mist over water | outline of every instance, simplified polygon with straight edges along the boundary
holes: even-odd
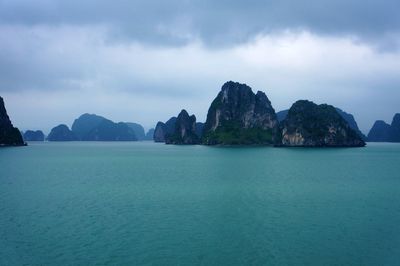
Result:
[[[344,149],[285,149],[266,147],[242,147],[172,146],[147,142],[73,142],[69,143],[30,143],[29,147],[0,149],[0,265],[194,265],[395,265],[400,259],[398,249],[400,242],[400,144],[368,144],[367,148]]]

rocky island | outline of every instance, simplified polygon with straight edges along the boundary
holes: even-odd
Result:
[[[280,139],[279,125],[275,111],[265,93],[259,91],[255,94],[248,85],[230,81],[224,84],[216,98],[212,102],[207,115],[207,119],[203,130],[202,143],[208,145],[271,145],[277,143]]]
[[[173,117],[168,120],[168,121],[164,123],[159,121],[156,126],[155,129],[153,136],[154,134],[154,141],[157,142],[165,142],[167,133],[168,134],[173,134],[175,130],[176,117]]]
[[[400,115],[398,112],[393,118],[392,122],[390,125],[385,122],[381,120],[376,121],[370,131],[368,135],[368,141],[375,142],[400,142]]]
[[[148,130],[145,136],[145,139],[143,140],[153,140],[154,136],[154,132],[155,130],[156,129],[152,128]]]
[[[277,115],[270,101],[264,92],[259,91],[255,94],[250,87],[245,84],[229,81],[224,84],[217,96],[210,105],[205,124],[197,122],[195,115],[191,116],[183,109],[177,118],[173,117],[165,123],[159,122],[156,127],[153,138],[157,142],[164,142],[168,144],[193,144],[216,145],[270,145],[281,147],[299,146],[304,147],[360,147],[365,146],[364,137],[358,127],[354,117],[338,108],[325,104],[318,105],[306,100],[298,101],[288,110],[284,110]]]
[[[186,110],[182,110],[179,114],[175,122],[175,127],[173,133],[169,133],[165,135],[165,140],[166,144],[182,144],[186,145],[191,144],[200,144],[200,137],[196,133],[196,117],[193,115],[189,116]]]
[[[23,135],[23,139],[26,141],[44,141],[45,137],[44,133],[40,130],[32,131],[34,130],[26,130]]]
[[[64,124],[60,124],[52,129],[50,133],[47,137],[47,140],[50,141],[77,141],[78,139],[78,137],[70,130],[68,126]]]
[[[293,104],[286,117],[282,122],[281,126],[282,130],[282,146],[313,147],[362,147],[366,145],[361,136],[354,130],[350,126],[342,116],[337,111],[333,106],[325,104],[318,105],[310,101],[304,100],[300,100]]]
[[[366,141],[367,137],[363,134],[359,128],[357,123],[353,115],[344,111],[339,108],[335,107],[336,110],[339,114],[349,125],[352,129],[356,131],[359,136],[365,141]],[[277,113],[277,116],[280,123],[287,117],[289,110],[287,109],[288,110],[284,110]]]
[[[136,137],[138,141],[145,140],[146,138],[146,134],[144,129],[143,126],[137,123],[129,122],[125,122],[126,125],[134,131]]]
[[[18,128],[14,127],[7,113],[5,106],[4,101],[2,97],[0,97],[0,146],[21,146],[26,145]]]
[[[78,138],[78,140],[87,141],[138,141],[134,129],[131,127],[132,126],[137,129],[136,124],[132,123],[131,126],[123,122],[116,123],[110,120],[98,115],[86,113],[82,115],[77,119],[74,122],[72,126],[72,131]],[[143,134],[144,136],[144,129]]]
[[[282,147],[361,147],[366,145],[364,141],[365,137],[359,129],[353,115],[327,104],[318,105],[310,101],[304,100],[298,101],[288,110],[281,111],[277,115],[266,94],[259,90],[255,94],[248,85],[228,80],[222,87],[220,91],[209,107],[205,123],[197,122],[195,115],[189,115],[186,110],[182,110],[177,117],[173,117],[165,122],[158,122],[155,129],[150,129],[146,134],[143,127],[138,123],[122,122],[116,123],[101,116],[85,113],[75,120],[70,130],[67,126],[63,124],[53,128],[47,139],[53,141],[133,141],[150,139],[168,144],[187,145],[195,144],[212,145],[268,145]],[[381,141],[400,141],[400,114],[396,114],[391,126],[378,121],[370,133],[369,138]],[[40,132],[26,131],[26,139],[42,139]]]

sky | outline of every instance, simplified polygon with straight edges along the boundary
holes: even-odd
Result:
[[[185,109],[196,116],[198,121],[204,121],[210,104],[226,81],[231,80],[248,84],[255,91],[260,90],[266,93],[276,111],[287,109],[297,100],[304,99],[331,104],[353,114],[363,132],[367,133],[376,119],[390,123],[394,114],[400,110],[400,2],[396,0],[337,0],[333,1],[317,0],[280,1],[188,0],[151,1],[119,0],[110,1],[100,0],[0,0],[0,91],[13,124],[23,130],[40,129],[47,133],[56,125],[63,123],[69,126],[83,113],[94,113],[116,121],[138,122],[148,129]]]

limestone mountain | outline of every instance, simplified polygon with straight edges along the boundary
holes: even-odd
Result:
[[[78,138],[65,124],[61,124],[53,128],[47,138],[48,141],[74,141],[78,140]]]
[[[390,125],[385,122],[381,120],[376,121],[370,131],[368,135],[368,141],[375,142],[400,142],[400,115],[398,112],[393,118],[392,122]]]
[[[155,129],[153,128],[152,128],[148,130],[145,136],[145,140],[153,140],[154,134]]]
[[[162,122],[158,122],[155,129],[154,134],[154,141],[157,142],[165,142],[165,136],[168,134],[173,134],[175,129],[175,123],[177,118],[175,117],[173,117],[168,120],[168,121],[164,123]]]
[[[14,127],[7,113],[5,106],[4,101],[2,97],[0,97],[0,146],[20,146],[25,145],[25,144],[20,131],[19,132],[18,128]]]
[[[276,143],[280,139],[278,122],[275,111],[265,93],[259,91],[255,94],[248,85],[230,81],[224,84],[216,98],[212,102],[207,115],[207,119],[204,127],[202,139],[203,143],[209,145],[233,145],[237,144],[242,145],[255,144],[259,144],[263,145]]]
[[[365,143],[355,130],[354,131],[333,106],[325,104],[318,105],[310,101],[304,100],[300,100],[293,104],[288,113],[285,119],[282,123],[282,146],[325,147],[360,147],[365,146]]]
[[[93,114],[91,114],[85,113],[78,118],[74,120],[71,129],[78,138],[82,140],[86,138],[87,134],[100,124],[101,122],[105,120],[105,118],[104,117]]]
[[[182,110],[179,114],[176,120],[175,124],[175,128],[173,134],[169,133],[165,135],[165,140],[166,144],[197,144],[200,142],[200,138],[196,133],[196,117],[193,115],[189,116],[186,110]]]
[[[129,122],[125,122],[134,132],[136,136],[137,140],[145,140],[146,137],[144,128],[143,127],[143,126],[137,123]]]
[[[367,138],[360,130],[356,121],[353,115],[344,111],[339,108],[335,107],[336,111],[344,118],[351,128],[357,132],[363,139],[365,141]],[[287,117],[289,110],[285,110],[277,112],[277,117],[279,122],[282,122]]]
[[[390,133],[390,137],[389,141],[392,142],[400,142],[400,115],[398,112],[394,117],[392,121]]]
[[[26,130],[23,135],[23,139],[26,141],[44,141],[45,137],[43,132],[40,130],[32,131],[34,130]]]
[[[373,142],[385,142],[389,141],[390,136],[390,132],[391,126],[385,122],[381,120],[377,120],[369,132],[368,137],[368,141]]]
[[[136,141],[137,139],[134,129],[130,127],[125,123],[116,123],[110,120],[98,115],[85,113],[75,120],[72,126],[72,132],[76,135],[79,140],[88,141]]]
[[[105,119],[98,125],[82,138],[82,140],[87,141],[137,141],[136,135],[133,130],[126,124],[122,122],[115,123],[107,119]]]

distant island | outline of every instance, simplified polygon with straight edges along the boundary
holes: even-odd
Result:
[[[365,141],[376,142],[400,142],[400,113],[395,115],[390,125],[381,120],[376,121],[367,137],[361,132],[353,115],[333,106],[326,104],[319,105],[307,100],[300,100],[294,103],[291,108],[276,113],[270,101],[265,93],[261,91],[254,93],[248,85],[228,80],[222,87],[220,91],[210,105],[205,123],[198,122],[195,115],[190,115],[186,110],[182,110],[176,117],[172,117],[165,122],[159,121],[154,128],[145,131],[142,125],[132,122],[114,122],[102,116],[86,113],[74,120],[71,129],[65,124],[61,124],[53,128],[46,139],[43,132],[39,130],[28,130],[22,133],[12,125],[5,108],[3,98],[0,97],[0,146],[16,146],[25,145],[25,141],[134,141],[151,140],[155,142],[178,145],[267,145],[281,147],[362,147],[366,145]]]
[[[32,130],[28,130],[20,134],[24,135],[23,136],[24,141],[43,141],[45,140],[45,136],[43,132],[40,130],[35,130],[37,131]]]
[[[74,120],[71,129],[66,125],[62,124],[53,128],[47,138],[48,141],[129,141],[148,140],[152,140],[154,129],[151,129],[145,134],[144,128],[139,124],[131,122],[120,122],[116,123],[108,119],[98,115],[85,113],[78,118]]]
[[[368,135],[368,141],[375,142],[400,142],[400,113],[397,113],[393,118],[392,122],[390,125],[385,122],[381,120],[376,121],[370,131]]]

